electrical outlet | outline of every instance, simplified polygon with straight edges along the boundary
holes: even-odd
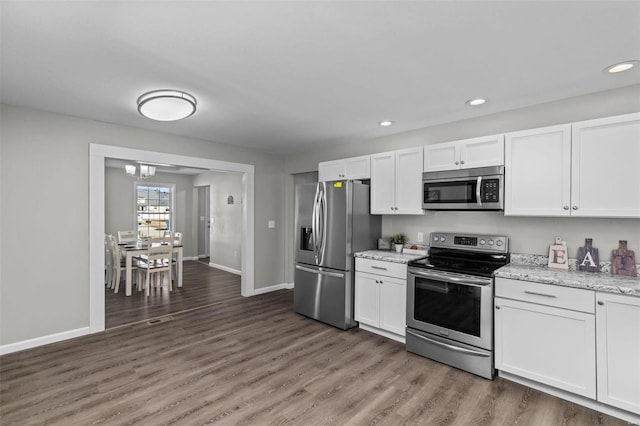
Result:
[[[275,228],[275,220],[269,220],[268,223],[268,228]]]
[[[418,232],[417,235],[417,241],[419,242],[423,242],[424,240],[424,236],[423,232]]]

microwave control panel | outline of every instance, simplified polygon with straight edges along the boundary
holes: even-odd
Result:
[[[500,202],[500,197],[499,193],[500,191],[500,183],[499,179],[486,179],[481,182],[481,202]]]

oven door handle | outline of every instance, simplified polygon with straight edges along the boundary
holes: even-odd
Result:
[[[470,276],[466,275],[462,277],[444,272],[426,271],[411,269],[409,274],[445,282],[475,286],[485,286],[491,284],[492,280],[491,278]]]
[[[478,356],[483,357],[490,357],[491,355],[484,352],[480,352],[440,342],[426,337],[420,334],[413,332],[408,328],[405,333],[410,334],[415,337],[435,345],[440,346],[453,351],[470,355]]]

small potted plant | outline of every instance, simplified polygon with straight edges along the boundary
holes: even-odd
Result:
[[[404,245],[406,242],[406,236],[403,234],[396,234],[392,236],[392,240],[395,246],[395,248],[396,252],[401,253]]]

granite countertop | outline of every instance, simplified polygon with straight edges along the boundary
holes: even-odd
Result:
[[[420,258],[427,256],[420,254],[412,254],[398,253],[394,251],[378,250],[368,250],[366,251],[354,253],[354,257],[359,258],[363,258],[367,259],[384,261],[389,262],[407,264],[409,261]]]
[[[635,277],[616,275],[602,272],[592,273],[580,271],[561,271],[550,269],[546,266],[511,263],[495,271],[495,277],[505,278],[526,281],[584,289],[640,297],[640,277]]]

